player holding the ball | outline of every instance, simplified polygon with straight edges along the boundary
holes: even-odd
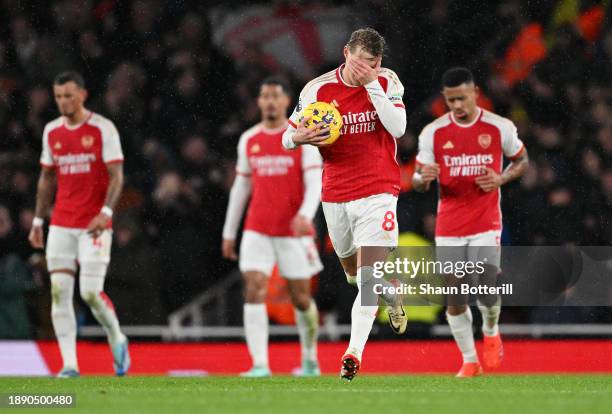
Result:
[[[323,209],[332,243],[349,281],[357,284],[359,290],[351,312],[352,325],[349,347],[342,358],[341,378],[351,381],[360,368],[363,350],[377,313],[377,295],[372,291],[375,283],[389,283],[373,277],[373,262],[385,260],[390,250],[397,246],[398,238],[396,207],[400,184],[400,170],[396,160],[396,138],[403,137],[406,126],[406,114],[402,100],[404,88],[394,72],[380,66],[386,41],[379,33],[370,28],[355,30],[344,49],[345,62],[338,68],[311,80],[301,91],[298,104],[289,120],[289,126],[283,135],[283,144],[288,150],[307,144],[318,146],[324,161],[322,191]],[[335,142],[329,145],[330,128],[321,123],[308,127],[311,116],[302,116],[302,109],[315,102],[325,102],[337,108],[342,117],[341,137]],[[407,319],[399,297],[384,294],[383,300],[387,303],[391,327],[398,334],[406,330]]]

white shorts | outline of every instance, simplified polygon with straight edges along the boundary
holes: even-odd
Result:
[[[458,249],[438,249],[438,260],[468,260],[473,262],[486,259],[487,263],[499,268],[501,261],[501,249],[500,244],[501,234],[501,230],[494,230],[466,236],[456,237],[435,237],[436,247],[455,247]],[[462,247],[466,249],[459,249]]]
[[[301,237],[274,237],[252,231],[246,230],[243,235],[240,248],[239,267],[242,272],[251,271],[259,271],[269,276],[277,262],[281,276],[287,279],[307,279],[319,273],[323,268],[313,237],[309,236]]]
[[[338,203],[323,202],[322,204],[330,238],[335,251],[339,258],[346,258],[356,253],[358,248],[364,246],[375,246],[396,247],[398,243],[398,227],[396,214],[397,198],[391,194],[379,194],[348,202]]]
[[[86,229],[79,229],[56,226],[50,226],[46,249],[47,265],[50,272],[61,269],[70,269],[76,271],[77,262],[81,264],[86,263],[107,265],[110,261],[110,256],[112,241],[112,230],[105,230],[97,239],[93,239],[87,232]]]

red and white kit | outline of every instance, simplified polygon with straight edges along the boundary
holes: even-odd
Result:
[[[119,135],[113,123],[99,114],[91,113],[81,125],[71,126],[67,125],[62,116],[46,124],[43,135],[43,147],[40,162],[43,167],[55,169],[57,178],[57,192],[51,220],[46,252],[50,272],[56,268],[75,268],[76,261],[85,262],[108,263],[110,259],[111,231],[105,231],[99,238],[94,239],[85,232],[90,222],[100,211],[103,206],[107,191],[109,179],[107,164],[124,162]]]
[[[397,145],[395,140],[404,134],[406,123],[405,109],[402,100],[404,89],[395,72],[382,67],[377,79],[364,86],[351,86],[342,79],[343,66],[318,77],[307,84],[300,93],[299,102],[289,120],[290,127],[283,137],[283,144],[287,149],[296,147],[291,138],[296,130],[301,109],[314,102],[321,101],[331,103],[337,107],[343,118],[341,137],[333,145],[318,148],[324,160],[322,198],[324,211],[331,239],[337,254],[342,258],[350,256],[361,246],[397,246],[397,234],[396,206],[400,180],[400,171],[396,159]]]
[[[485,168],[492,168],[496,173],[502,174],[504,156],[512,160],[520,156],[524,150],[524,145],[518,137],[516,127],[510,120],[485,110],[478,108],[478,115],[470,125],[457,123],[451,113],[446,114],[425,127],[420,135],[417,162],[422,165],[436,162],[440,165],[439,186],[439,200],[436,227],[436,245],[441,246],[499,246],[502,224],[502,219],[500,203],[501,191],[484,192],[475,182],[475,178],[485,173]]]
[[[297,214],[313,219],[320,202],[321,158],[315,148],[302,148],[298,151],[289,151],[283,148],[281,141],[284,128],[273,130],[267,129],[261,124],[257,124],[242,135],[239,141],[236,171],[237,175],[231,193],[223,233],[224,239],[235,240],[243,211],[249,196],[251,197],[244,227],[244,232],[241,244],[239,266],[242,271],[259,271],[269,275],[276,262],[283,277],[291,279],[309,278],[321,270],[322,266],[313,236],[294,237],[290,223]]]

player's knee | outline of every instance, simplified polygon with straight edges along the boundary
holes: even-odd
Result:
[[[467,305],[450,305],[448,306],[447,307],[447,313],[450,315],[455,316],[460,315],[466,312],[467,310]]]
[[[341,263],[345,273],[348,275],[355,276],[357,275],[357,263],[356,259],[354,260],[350,260],[350,258],[345,258],[347,259],[341,259]]]
[[[83,300],[84,301],[89,305],[94,305],[97,301],[100,295],[101,290],[98,290],[89,288],[85,288],[81,287],[80,291],[80,295]]]
[[[294,307],[301,311],[305,311],[310,307],[311,301],[311,295],[306,292],[300,292],[293,295],[292,299]]]
[[[71,305],[73,304],[71,302],[73,293],[74,285],[74,275],[66,273],[52,273],[50,278],[51,284],[51,295],[52,305],[67,303]]]
[[[89,305],[95,305],[98,301],[102,301],[100,295],[103,290],[104,280],[107,265],[105,263],[91,262],[81,263],[80,289],[79,289],[81,298]]]
[[[245,288],[245,299],[247,303],[264,303],[267,291],[266,286],[259,283],[250,282],[252,283],[246,283]]]
[[[70,308],[72,305],[72,296],[68,294],[68,292],[60,287],[56,284],[52,284],[51,287],[52,302],[51,305],[51,318],[60,318],[65,317],[70,315]]]
[[[478,303],[482,305],[489,308],[498,305],[498,295],[479,295],[478,298]]]
[[[258,272],[244,272],[244,291],[245,299],[247,303],[264,303],[267,292],[267,278],[264,273]]]
[[[368,266],[363,266],[358,269],[357,274],[356,280],[358,285],[363,286],[369,284],[370,284],[375,280],[374,275],[374,270],[372,267]]]

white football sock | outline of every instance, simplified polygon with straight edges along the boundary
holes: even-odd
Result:
[[[259,304],[245,303],[243,309],[243,314],[246,342],[254,366],[268,368],[268,330],[269,324],[266,306],[265,304]]]
[[[483,321],[482,328],[483,335],[488,336],[494,336],[498,334],[499,330],[498,324],[501,311],[501,297],[498,297],[496,304],[490,307],[485,306],[478,300],[478,307],[481,313]]]
[[[86,265],[82,265],[80,279],[79,278],[81,298],[87,303],[91,310],[93,315],[106,332],[109,344],[114,345],[124,342],[126,338],[120,330],[119,322],[115,312],[114,306],[110,299],[103,290],[104,280],[105,278],[104,273],[100,274],[84,273],[87,269]]]
[[[360,360],[366,343],[378,310],[377,298],[370,286],[371,282],[371,273],[362,272],[362,268],[359,268],[357,274],[357,286],[359,290],[354,302],[351,313],[351,332],[350,341],[346,353],[353,354]],[[366,305],[362,305],[362,295],[367,295],[367,298],[363,296],[363,301]]]
[[[302,361],[317,361],[317,342],[319,323],[319,315],[315,301],[311,299],[310,305],[308,309],[303,312],[296,308],[295,311],[296,323],[300,340]]]
[[[463,362],[478,362],[473,334],[472,323],[472,314],[469,305],[466,311],[459,315],[454,315],[446,314],[449,325],[454,338],[463,356]]]
[[[78,370],[78,366],[76,352],[76,321],[73,303],[73,295],[75,280],[75,276],[66,273],[58,272],[51,273],[51,293],[52,299],[51,316],[54,329],[61,353],[64,368]]]

